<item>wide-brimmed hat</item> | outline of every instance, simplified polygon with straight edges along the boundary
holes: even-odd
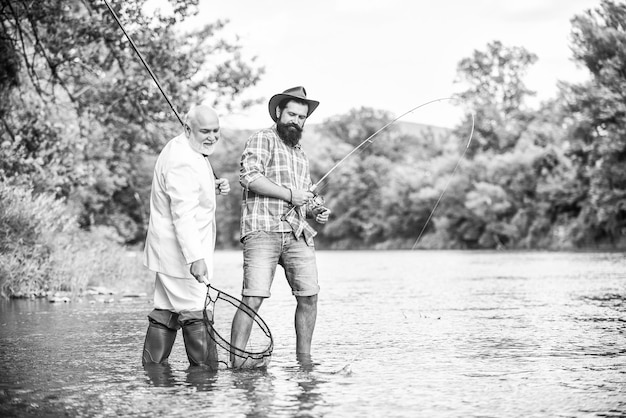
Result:
[[[308,104],[308,110],[307,117],[310,116],[319,104],[319,102],[311,99],[307,99],[306,94],[306,90],[301,86],[297,86],[286,90],[282,93],[272,96],[269,102],[268,108],[271,117],[276,123],[278,119],[276,113],[276,109],[277,107],[283,99],[296,99],[304,101]]]

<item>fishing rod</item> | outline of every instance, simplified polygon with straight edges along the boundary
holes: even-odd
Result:
[[[117,15],[110,5],[107,0],[103,0],[114,19],[117,23],[128,40],[132,47],[135,52],[155,83],[161,93],[176,116],[183,128],[185,128],[185,124],[180,115],[173,105],[171,101],[161,86],[161,85],[156,76],[149,65],[148,65],[143,56],[132,39],[127,32],[124,27]],[[215,178],[215,179],[219,179],[214,169],[211,164],[211,169]]]
[[[119,26],[131,45],[133,49],[146,69],[149,73],[152,78],[163,96],[178,119],[181,125],[184,127],[184,123],[181,117],[175,108],[167,95],[161,86],[157,78],[150,67],[145,60],[143,56],[136,46],[134,42],[127,32],[119,19],[117,15],[110,5],[107,0],[103,0],[111,14]]]
[[[386,124],[375,132],[362,142],[350,152],[339,161],[318,180],[309,190],[314,193],[322,182],[338,167],[346,160],[357,151],[367,144],[372,143],[374,137],[387,128],[395,123],[402,118],[420,108],[428,105],[434,103],[447,100],[452,100],[455,98],[449,97],[432,100],[421,104],[407,111]]]
[[[386,124],[364,140],[333,166],[308,190],[314,193],[313,201],[315,206],[321,206],[325,203],[319,198],[316,192],[320,185],[331,173],[356,152],[367,144],[371,144],[374,138],[381,132],[402,118],[420,108],[440,101],[453,100],[453,97],[446,97],[432,100],[421,104],[407,111]],[[426,221],[422,227],[418,237],[412,247],[412,250],[414,250],[426,229],[449,186],[468,150],[473,137],[475,126],[475,120],[472,112],[471,115],[472,124],[470,134],[467,143],[463,152],[457,161],[451,174],[443,190],[436,201],[436,202],[429,214]],[[295,209],[294,205],[283,217],[283,218],[289,215]]]
[[[314,184],[309,189],[310,192],[314,193],[313,201],[315,206],[322,206],[324,203],[323,199],[316,193],[321,183],[325,180],[342,164],[350,157],[366,145],[373,143],[373,139],[384,130],[397,122],[404,117],[421,108],[431,104],[443,101],[454,100],[454,97],[446,97],[428,101],[412,108],[392,120],[380,128],[359,144],[333,166]],[[462,159],[466,152],[473,135],[474,127],[474,119],[472,114],[472,129],[466,149],[461,158]],[[434,207],[422,231],[423,232],[437,206]],[[282,217],[284,218],[297,208],[294,206]],[[460,158],[456,165],[460,164]],[[443,197],[442,193],[439,200]]]
[[[374,138],[381,132],[402,118],[420,108],[436,102],[454,99],[451,97],[446,97],[432,100],[421,104],[412,108],[389,122],[380,128],[358,145],[333,166],[314,184],[308,190],[314,194],[313,201],[315,207],[323,206],[324,202],[323,198],[316,192],[321,183],[337,168],[356,152],[367,144],[371,144]],[[283,217],[284,219],[297,208],[293,205]]]

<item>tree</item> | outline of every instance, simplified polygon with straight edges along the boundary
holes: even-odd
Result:
[[[108,225],[115,228],[125,242],[134,242],[143,239],[147,206],[138,191],[145,189],[143,157],[156,152],[179,128],[178,122],[102,1],[98,0],[45,0],[34,2],[19,0],[2,0],[0,12],[0,48],[3,58],[0,68],[0,122],[2,129],[0,140],[0,180],[21,184],[39,191],[52,191],[59,197],[68,199],[80,208],[82,226]],[[180,23],[197,12],[198,1],[169,0],[174,12],[170,14],[155,13],[149,16],[144,11],[145,0],[130,2],[117,2],[113,6],[148,63],[152,65],[164,89],[183,113],[187,104],[201,102],[207,92],[219,92],[212,104],[225,109],[252,104],[238,99],[243,91],[257,82],[264,71],[243,61],[240,46],[216,37],[228,22],[219,21],[182,33]]]
[[[466,107],[474,111],[476,120],[475,135],[470,155],[483,151],[504,152],[514,147],[530,116],[524,109],[525,99],[534,93],[525,86],[523,79],[529,66],[536,62],[537,56],[522,47],[506,47],[499,40],[488,44],[486,51],[475,50],[472,57],[462,59],[457,66],[458,82],[464,82],[469,87],[458,95]],[[460,125],[462,130],[469,125],[469,118]]]
[[[577,168],[577,182],[586,195],[581,202],[575,232],[579,245],[607,244],[611,246],[626,244],[626,140],[626,24],[626,3],[616,1],[602,0],[599,7],[572,18],[572,47],[574,58],[590,71],[591,80],[581,84],[562,84],[562,95],[572,116],[571,128],[568,154]]]
[[[533,157],[516,150],[522,137],[536,116],[525,105],[526,98],[534,93],[525,86],[523,79],[527,70],[538,58],[522,47],[507,47],[497,40],[487,45],[486,51],[474,51],[472,56],[461,60],[457,66],[458,82],[464,82],[467,88],[458,95],[463,105],[468,109],[467,116],[454,131],[457,137],[467,136],[467,126],[471,126],[473,113],[475,124],[474,133],[468,155],[472,158],[471,165],[464,174],[465,178],[457,180],[453,186],[457,198],[443,203],[435,220],[440,238],[448,241],[447,246],[466,248],[500,248],[506,246],[515,246],[521,237],[521,232],[517,226],[511,223],[517,212],[528,203],[527,195],[534,193],[535,183],[531,166]]]
[[[332,173],[321,185],[321,190],[326,196],[334,213],[327,225],[320,230],[319,244],[340,248],[386,248],[410,246],[419,233],[418,226],[423,225],[434,202],[430,195],[425,196],[417,192],[423,185],[430,185],[431,160],[438,161],[449,146],[448,131],[398,121],[373,137],[371,142],[364,145]],[[313,162],[319,158],[323,163],[323,168],[316,168],[320,176],[327,172],[333,165],[394,119],[389,112],[368,108],[361,108],[327,119],[320,128],[321,139],[316,141],[315,151],[311,154]]]

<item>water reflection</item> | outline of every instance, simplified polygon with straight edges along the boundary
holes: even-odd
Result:
[[[149,383],[156,387],[173,387],[177,385],[171,366],[168,364],[163,364],[153,363],[144,365],[144,370],[146,374]]]
[[[309,354],[298,353],[296,356],[296,359],[299,366],[299,369],[304,372],[311,372],[316,364],[313,360],[311,355]]]
[[[269,377],[266,369],[238,369],[232,371],[232,385],[235,390],[243,396],[246,411],[245,416],[250,417],[269,416],[276,398],[276,394],[272,379]]]
[[[323,406],[324,404],[322,395],[318,388],[320,381],[313,372],[315,367],[320,365],[315,363],[310,354],[297,354],[297,361],[300,373],[297,380],[298,390],[295,395],[295,402],[298,406],[296,416],[312,416],[315,409]]]
[[[187,385],[193,387],[198,391],[203,392],[214,390],[217,380],[217,372],[208,367],[202,366],[191,366],[183,372],[185,377],[184,382],[178,379],[172,368],[169,364],[158,364],[147,364],[143,366],[148,383],[155,387],[173,387]]]
[[[191,366],[186,371],[186,383],[191,386],[195,388],[198,392],[207,392],[212,391],[216,388],[217,378],[217,371],[213,370],[209,367],[205,366]]]

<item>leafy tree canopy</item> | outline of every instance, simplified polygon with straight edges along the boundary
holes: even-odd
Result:
[[[83,227],[102,224],[115,227],[125,241],[132,242],[143,238],[146,210],[138,192],[145,167],[141,162],[145,154],[154,153],[179,129],[178,122],[103,2],[99,0],[3,0],[0,12],[0,48],[3,58],[0,68],[0,123],[2,127],[0,146],[0,180],[23,184],[39,191],[51,191],[60,197],[68,198],[77,205]],[[251,105],[238,99],[243,91],[258,82],[263,70],[244,60],[239,45],[218,37],[227,22],[219,21],[182,32],[181,22],[197,13],[197,1],[170,0],[173,13],[166,15],[159,12],[149,15],[144,12],[145,0],[129,2],[116,1],[112,6],[178,110],[184,113],[190,105],[202,101],[208,92],[216,92],[213,105],[225,109]]]
[[[487,45],[486,51],[475,50],[471,57],[462,59],[457,66],[458,82],[464,84],[467,88],[458,95],[468,108],[475,112],[476,123],[474,144],[471,149],[471,154],[489,150],[497,152],[507,151],[514,147],[521,132],[528,116],[524,113],[524,106],[526,98],[534,93],[525,86],[523,79],[529,67],[536,62],[537,56],[522,47],[507,47],[499,41],[495,41]]]
[[[577,232],[579,243],[583,245],[592,245],[601,242],[617,244],[626,240],[626,132],[626,2],[603,0],[598,7],[572,19],[572,47],[574,58],[590,71],[591,81],[582,84],[562,86],[562,96],[572,120],[568,154],[576,163],[578,188],[586,193],[581,201]]]

